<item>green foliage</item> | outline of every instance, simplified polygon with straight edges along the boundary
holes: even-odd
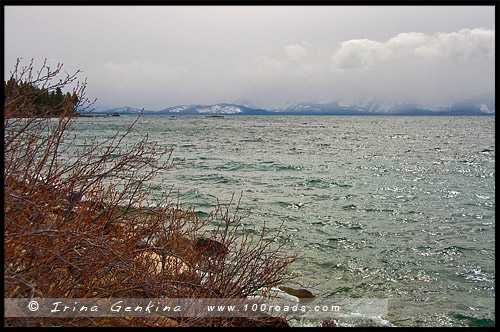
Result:
[[[17,96],[23,95],[26,100],[27,96],[31,102],[31,108],[23,108],[22,114],[17,114],[12,117],[20,116],[22,117],[39,116],[46,116],[48,117],[65,115],[68,116],[75,116],[79,114],[76,109],[79,99],[75,92],[63,94],[61,87],[57,87],[54,89],[41,88],[30,82],[25,82],[17,80],[12,76],[6,83],[4,80],[4,98],[7,100],[11,100],[16,99]]]

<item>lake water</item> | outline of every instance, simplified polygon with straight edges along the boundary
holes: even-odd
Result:
[[[284,233],[291,237],[285,248],[302,255],[290,268],[298,281],[320,298],[386,298],[389,304],[387,316],[340,321],[339,325],[450,326],[487,326],[495,323],[495,117],[454,117],[228,116],[221,118],[197,116],[142,116],[129,138],[129,142],[148,134],[150,139],[174,147],[174,157],[185,161],[173,169],[160,174],[157,180],[174,186],[184,206],[193,205],[201,217],[219,201],[224,204],[236,193],[236,199],[243,192],[241,208],[250,209],[250,216],[242,221],[250,227],[264,224],[276,229],[284,221]],[[79,118],[74,130],[79,140],[96,136],[101,138],[126,129],[135,117],[122,116],[110,118]],[[295,321],[296,325],[313,325],[318,323],[302,318]]]

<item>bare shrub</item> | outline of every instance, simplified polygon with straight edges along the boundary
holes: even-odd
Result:
[[[283,242],[279,242],[281,226],[274,235],[264,226],[251,232],[243,231],[239,211],[239,202],[229,202],[225,207],[219,203],[206,219],[199,219],[192,207],[185,208],[166,193],[158,200],[150,199],[153,188],[149,184],[158,172],[173,167],[172,149],[150,143],[147,136],[130,146],[124,146],[123,140],[132,131],[138,117],[123,135],[118,134],[101,142],[96,140],[76,152],[72,144],[71,128],[76,120],[75,109],[88,109],[91,104],[84,94],[86,83],[76,84],[71,95],[72,102],[57,106],[45,105],[42,113],[35,104],[38,94],[75,84],[76,75],[67,75],[60,80],[62,65],[53,70],[45,64],[34,75],[33,62],[22,68],[19,61],[10,78],[19,84],[11,85],[4,98],[4,298],[159,298],[164,297],[237,298],[260,294],[289,278],[285,269],[295,258],[284,254]],[[3,324],[10,326],[236,326],[244,325],[273,326],[284,323],[276,318],[253,320],[242,318],[151,318],[129,317],[75,318],[18,318],[6,317]],[[54,119],[54,107],[67,109]]]

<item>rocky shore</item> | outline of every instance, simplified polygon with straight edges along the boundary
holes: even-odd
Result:
[[[7,221],[5,230],[6,250],[5,270],[7,278],[14,280],[21,276],[32,286],[28,287],[20,283],[7,284],[5,297],[29,296],[34,291],[33,295],[47,298],[86,297],[167,298],[186,297],[214,298],[244,298],[261,284],[265,286],[272,281],[241,279],[241,273],[250,273],[248,264],[255,264],[252,257],[242,259],[245,248],[229,247],[232,243],[215,232],[211,236],[189,228],[180,221],[198,222],[191,213],[177,208],[161,210],[119,205],[99,200],[95,195],[69,190],[62,184],[54,186],[41,179],[34,182],[26,182],[11,178],[6,184],[6,197],[5,212]],[[181,318],[122,318],[118,319],[100,318],[96,320],[99,326],[119,326],[120,322],[137,326],[224,326],[279,327],[290,326],[285,318],[268,316],[264,317]],[[282,288],[298,297],[312,296],[301,290],[294,292],[289,288]],[[53,319],[38,321],[41,326],[55,324]],[[12,219],[23,214],[23,218]],[[32,206],[28,211],[25,206]]]

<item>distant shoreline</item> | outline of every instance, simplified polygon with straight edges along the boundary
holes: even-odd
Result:
[[[121,115],[118,113],[110,113],[108,114],[82,114],[77,116],[80,117],[93,117],[91,118],[100,117],[117,117]]]
[[[354,117],[480,117],[495,116],[495,113],[486,114],[282,114],[278,113],[274,114],[212,114],[164,114],[142,113],[142,116],[154,116],[177,117],[191,116],[200,117],[220,118],[227,117],[261,116],[305,116],[309,117],[324,116],[337,116],[341,117],[345,116]],[[78,117],[103,117],[126,116],[137,116],[141,113],[133,113],[121,114],[117,113],[116,115],[101,113],[80,115]]]

